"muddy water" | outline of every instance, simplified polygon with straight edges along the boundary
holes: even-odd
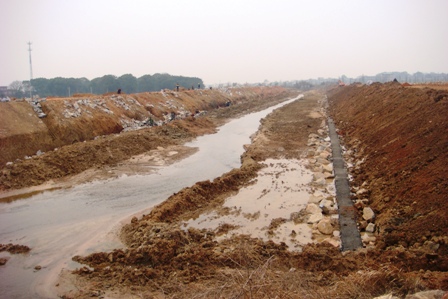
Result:
[[[54,283],[62,269],[74,269],[80,265],[70,260],[75,255],[83,255],[93,252],[118,248],[123,246],[116,237],[116,233],[124,222],[128,221],[132,215],[141,214],[179,190],[200,181],[215,178],[232,169],[240,166],[240,157],[243,152],[243,145],[250,143],[250,135],[257,131],[260,119],[264,117],[274,109],[298,99],[296,98],[258,113],[254,113],[232,121],[221,127],[218,133],[201,137],[187,145],[199,149],[194,155],[169,166],[157,168],[152,175],[125,176],[115,179],[84,184],[65,190],[48,191],[9,203],[0,203],[0,243],[10,243],[27,245],[33,249],[28,255],[10,255],[5,252],[0,252],[0,257],[7,257],[8,261],[5,266],[0,266],[0,298],[57,298],[58,290]],[[41,270],[36,270],[35,266],[40,266]]]
[[[228,233],[218,237],[217,241],[235,235],[247,235],[267,241],[271,240],[277,243],[284,242],[291,251],[300,251],[305,244],[311,243],[312,231],[310,226],[305,223],[296,223],[291,215],[306,208],[310,194],[309,184],[312,180],[312,172],[306,169],[304,161],[285,159],[268,159],[264,162],[267,166],[260,170],[256,179],[248,186],[239,190],[237,194],[226,199],[223,205],[224,211],[217,210],[201,215],[196,219],[191,219],[185,223],[184,230],[190,227],[216,229],[223,223],[237,227]],[[278,227],[270,228],[272,219],[283,219]]]

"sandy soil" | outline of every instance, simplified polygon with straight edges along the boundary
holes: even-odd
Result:
[[[242,166],[212,181],[200,182],[173,195],[146,215],[132,218],[122,229],[121,237],[126,247],[109,252],[98,252],[85,257],[77,256],[73,259],[86,265],[73,273],[64,273],[58,286],[60,294],[65,298],[107,297],[112,298],[371,298],[387,293],[400,297],[426,289],[448,290],[448,239],[446,217],[447,176],[444,167],[447,163],[447,133],[448,97],[445,90],[407,88],[392,84],[374,85],[368,86],[351,86],[307,93],[304,99],[277,110],[267,117],[242,158]],[[304,223],[306,217],[297,210],[318,193],[331,197],[331,192],[319,189],[305,178],[316,170],[310,163],[310,133],[325,138],[324,94],[330,102],[328,112],[334,119],[347,150],[346,157],[351,165],[353,199],[360,212],[359,225],[364,234],[363,208],[367,206],[374,209],[376,230],[370,234],[366,248],[342,253],[336,243],[319,233],[313,225]],[[169,147],[169,141],[163,145],[167,157],[181,149]],[[280,214],[283,206],[291,210],[289,214]],[[296,174],[303,176],[304,181],[295,181]],[[273,209],[262,212],[270,202]],[[288,200],[289,195],[298,200]],[[253,224],[253,229],[243,230]],[[144,160],[161,161],[154,158]]]

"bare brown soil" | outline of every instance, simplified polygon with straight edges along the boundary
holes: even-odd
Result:
[[[29,247],[24,245],[19,245],[10,243],[8,244],[0,244],[0,252],[5,251],[6,251],[12,254],[18,254],[27,253],[31,250],[30,249]]]
[[[94,109],[85,105],[78,104],[81,113],[76,117],[64,117],[65,110],[73,110],[81,96],[70,98],[54,98],[42,103],[43,110],[49,115],[42,119],[37,118],[30,105],[24,102],[1,103],[0,116],[0,143],[2,150],[0,154],[0,197],[8,197],[24,192],[23,188],[37,186],[48,183],[44,186],[30,188],[24,191],[29,192],[40,189],[64,187],[87,180],[102,178],[111,175],[107,168],[111,166],[125,168],[128,164],[136,165],[127,159],[155,150],[166,157],[167,149],[175,149],[181,151],[180,157],[187,154],[181,145],[197,136],[214,132],[217,127],[231,117],[236,117],[250,111],[263,109],[284,100],[289,96],[296,95],[298,91],[293,91],[280,88],[266,88],[260,87],[221,91],[215,90],[200,90],[179,92],[167,91],[156,93],[146,93],[124,96],[117,107],[117,95],[89,97],[90,102],[101,103]],[[147,127],[136,131],[123,131],[123,120],[129,122],[151,118],[155,121],[162,120],[171,112],[178,114],[188,111],[193,114],[197,111],[205,111],[205,116],[196,117],[188,116],[168,123],[162,126]],[[143,171],[143,167],[136,169],[131,166],[129,172]],[[39,156],[33,154],[42,149],[44,153]],[[29,155],[30,159],[24,159],[24,155]],[[226,107],[228,101],[231,105]],[[12,165],[6,164],[13,161]]]
[[[425,289],[439,289],[448,291],[448,238],[447,211],[448,177],[446,173],[448,137],[448,96],[445,90],[421,89],[392,84],[375,84],[368,86],[345,86],[328,91],[329,113],[335,121],[343,142],[349,151],[347,155],[356,166],[349,170],[354,177],[351,188],[355,189],[363,185],[368,191],[365,199],[376,214],[375,246],[354,251],[343,252],[328,243],[311,244],[304,247],[302,252],[289,252],[286,245],[267,242],[241,235],[219,242],[213,238],[233,228],[224,224],[216,230],[185,229],[180,225],[184,221],[221,206],[226,198],[251,183],[266,158],[301,158],[306,151],[309,133],[316,133],[325,117],[320,113],[325,91],[309,92],[304,98],[277,110],[264,120],[259,132],[242,157],[242,166],[212,181],[200,182],[175,194],[140,218],[135,217],[121,230],[121,237],[127,248],[91,254],[85,257],[77,256],[73,259],[87,266],[62,276],[59,286],[63,298],[88,298],[93,297],[136,298],[371,298],[389,293],[401,297]],[[197,120],[193,122],[186,121],[166,128],[167,134],[159,133],[155,136],[166,136],[164,147],[181,144],[185,139],[172,137],[179,133],[191,137],[184,128],[198,124]],[[214,128],[215,121],[203,119],[200,128]],[[138,135],[147,136],[142,132],[134,132],[129,138],[136,138],[135,144],[139,143]],[[233,115],[231,110],[220,109],[219,111]],[[98,167],[109,164],[106,158]]]
[[[0,252],[5,251],[6,251],[11,254],[24,254],[28,253],[31,249],[28,246],[15,244],[10,243],[8,244],[0,244]],[[0,259],[0,266],[5,265],[8,261],[9,258],[7,257],[3,257],[1,258]]]
[[[377,84],[366,87],[350,87],[334,91],[329,101],[332,103],[331,112],[338,121],[339,132],[357,161],[363,159],[363,163],[353,169],[354,184],[358,186],[365,185],[370,191],[368,199],[377,215],[376,223],[382,239],[379,245],[385,248],[390,246],[417,247],[429,242],[439,243],[438,239],[446,239],[448,235],[447,201],[448,181],[447,169],[448,161],[448,88],[436,90],[427,88],[419,89],[404,87],[397,83],[383,85]],[[445,254],[447,249],[445,243],[443,251]]]

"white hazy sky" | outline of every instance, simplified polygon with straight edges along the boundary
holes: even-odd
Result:
[[[32,56],[33,78],[84,77],[91,79],[108,74],[119,76],[130,73],[137,77],[147,74],[162,73],[203,78],[205,84],[234,82],[245,83],[307,79],[321,77],[372,75],[385,71],[432,72],[448,72],[448,0],[442,0],[308,0],[131,0],[127,1],[107,0],[0,0],[0,85],[8,85],[15,80],[28,80],[30,75],[28,41],[32,42]]]

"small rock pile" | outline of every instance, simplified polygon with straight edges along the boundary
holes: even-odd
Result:
[[[26,100],[32,107],[35,112],[39,118],[43,118],[47,116],[43,111],[42,109],[41,102],[47,101],[46,100],[46,98],[33,98],[31,99],[27,98]]]
[[[115,104],[115,106],[119,107],[128,111],[131,110],[131,106],[135,105],[138,106],[142,106],[140,103],[131,97],[127,97],[125,98],[122,96],[117,95],[114,95],[110,96],[111,101]]]
[[[328,136],[328,130],[324,121],[317,134],[310,133],[307,146],[309,148],[306,154],[308,161],[308,168],[313,171],[313,178],[311,185],[313,192],[309,197],[308,204],[305,210],[307,217],[307,223],[311,225],[313,229],[313,236],[316,241],[321,242],[327,242],[336,247],[341,247],[338,214],[338,208],[335,195],[335,191],[333,167],[331,161],[332,153],[330,140]]]
[[[112,104],[118,108],[127,111],[131,111],[136,108],[143,105],[130,96],[125,97],[123,96],[114,94],[106,98],[84,98],[73,102],[65,100],[64,103],[66,108],[63,113],[65,118],[75,118],[80,117],[84,114],[92,114],[90,110],[95,109],[100,110],[105,113],[112,115],[114,113],[108,105],[108,103]],[[162,120],[157,120],[155,116],[148,111],[147,119],[142,120],[129,117],[120,117],[120,123],[123,128],[123,131],[129,131],[141,129],[142,127],[155,126],[161,126],[176,119],[184,119],[191,116],[191,112],[187,110],[184,106],[173,99],[168,98],[169,94],[162,92],[163,96],[167,98],[165,102],[159,104],[161,108],[167,108],[173,112],[164,115]],[[193,116],[198,116],[204,114],[204,112],[198,112]],[[146,107],[155,107],[151,104]]]
[[[307,222],[313,226],[315,238],[318,240],[326,241],[336,246],[340,246],[340,232],[338,229],[338,208],[335,193],[334,177],[333,166],[331,162],[332,154],[330,139],[323,123],[317,134],[309,134],[308,145],[309,149],[307,155],[310,169],[314,172],[312,185],[314,192],[310,197],[308,205],[306,209],[308,216]],[[354,203],[354,207],[358,210],[358,225],[361,235],[362,242],[365,247],[374,246],[376,239],[375,234],[376,230],[375,221],[376,216],[374,211],[369,206],[369,200],[370,194],[368,182],[364,182],[361,186],[353,186],[351,183],[351,197]],[[343,148],[344,158],[349,172],[360,167],[364,160],[353,162],[352,152]],[[349,180],[353,182],[350,175]]]
[[[90,109],[98,109],[108,114],[113,114],[113,112],[108,108],[105,99],[91,99],[87,98],[85,99],[80,99],[75,102],[64,101],[66,108],[64,111],[64,118],[75,118],[79,117],[84,113],[91,114]]]
[[[351,175],[349,176],[351,191],[351,199],[353,200],[354,206],[358,212],[358,227],[360,231],[362,241],[364,246],[369,247],[374,246],[376,239],[375,235],[377,228],[375,224],[376,214],[369,206],[371,193],[369,189],[369,184],[366,180],[361,186],[355,186],[353,183],[353,179]],[[344,161],[346,161],[347,169],[349,173],[359,170],[365,159],[361,158],[362,154],[354,155],[354,152],[359,145],[359,140],[358,142],[354,142],[353,149],[348,150],[343,146],[342,146]]]

